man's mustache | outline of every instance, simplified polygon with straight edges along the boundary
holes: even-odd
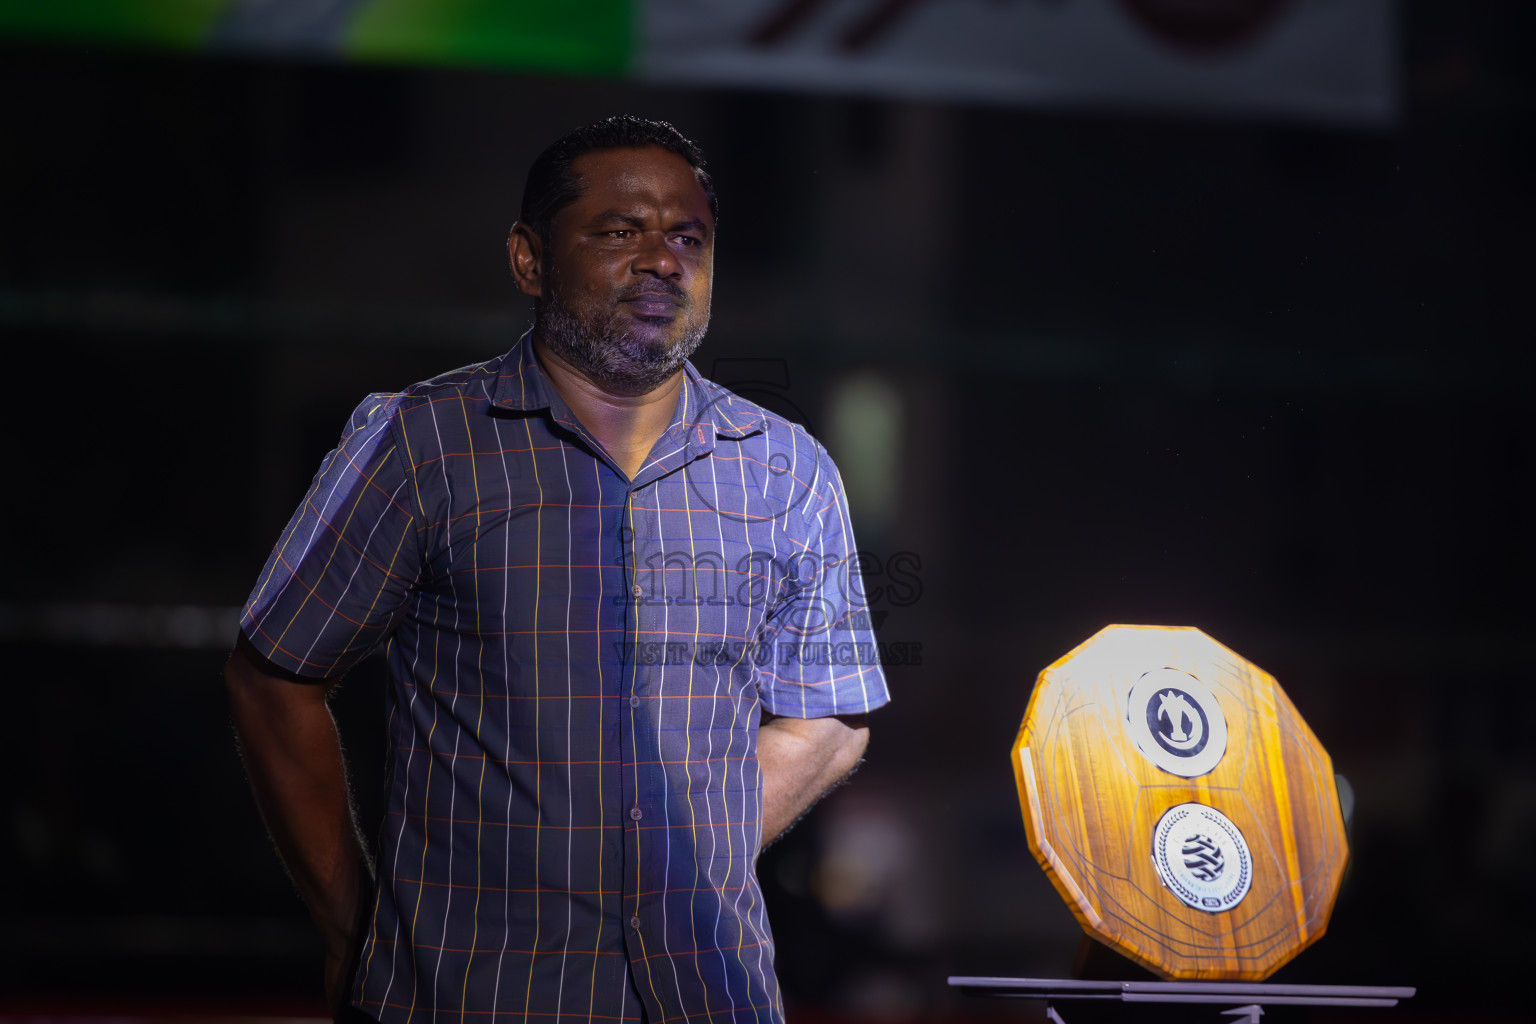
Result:
[[[640,284],[627,287],[619,293],[619,301],[630,301],[644,296],[661,295],[668,295],[677,300],[680,306],[687,307],[691,301],[685,290],[673,282],[662,280],[654,280]]]

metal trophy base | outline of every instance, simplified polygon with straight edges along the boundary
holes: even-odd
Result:
[[[1046,1019],[1054,1024],[1066,1024],[1053,1005],[1059,1002],[1082,1001],[1116,1001],[1133,1004],[1204,1004],[1229,1005],[1220,1013],[1231,1016],[1232,1024],[1258,1024],[1265,1005],[1299,1005],[1349,1007],[1390,1007],[1416,994],[1413,987],[1272,984],[1233,982],[1095,981],[955,976],[948,979],[949,985],[971,995],[1044,1000]]]

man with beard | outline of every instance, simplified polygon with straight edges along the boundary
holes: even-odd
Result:
[[[853,542],[838,474],[823,448],[800,428],[700,377],[688,360],[708,327],[717,202],[697,148],[667,124],[622,116],[581,128],[555,143],[534,163],[508,249],[514,281],[535,303],[535,325],[508,354],[362,403],[283,534],[250,598],[225,676],[251,785],[274,840],[326,943],[326,987],[338,1010],[399,1022],[436,1010],[550,1020],[782,1020],[771,937],[754,869],[759,850],[856,765],[868,737],[862,716],[888,699],[860,603]],[[367,651],[386,641],[391,683],[389,790],[374,884],[356,830],[327,691]]]

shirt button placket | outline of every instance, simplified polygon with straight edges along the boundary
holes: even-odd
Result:
[[[647,611],[645,599],[646,591],[639,581],[640,547],[640,538],[628,533],[626,526],[627,545],[626,560],[630,561],[629,569],[631,584],[628,591],[632,602],[632,628],[636,630],[635,639],[639,640],[644,634],[643,614]],[[626,893],[626,902],[633,899],[634,914],[628,919],[629,928],[638,935],[641,926],[638,892]],[[638,843],[638,824],[644,814],[638,805],[639,793],[635,793],[628,815],[636,831],[629,834]],[[632,692],[629,698],[630,708],[637,708],[640,703],[639,694]],[[633,682],[639,689],[639,679]]]
[[[643,811],[637,806],[632,806],[629,812],[629,816],[633,821],[638,823],[643,817]],[[640,927],[640,917],[637,915],[631,917],[630,922],[632,929],[638,931]]]
[[[637,583],[631,587],[631,593],[634,599],[638,602],[644,597],[644,590],[642,586]],[[632,695],[629,699],[629,703],[632,708],[638,708],[640,705],[640,698],[636,695]]]

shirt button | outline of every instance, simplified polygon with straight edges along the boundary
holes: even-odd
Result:
[[[640,927],[640,920],[638,916],[632,916],[630,920],[630,924],[632,928],[638,930]]]
[[[629,702],[631,707],[640,707],[641,699],[637,696],[631,696]]]
[[[638,585],[633,586],[631,593],[637,599],[641,598],[644,594],[642,587]]]
[[[634,820],[638,821],[642,818],[643,814],[642,810],[636,806],[630,809],[630,817]]]

